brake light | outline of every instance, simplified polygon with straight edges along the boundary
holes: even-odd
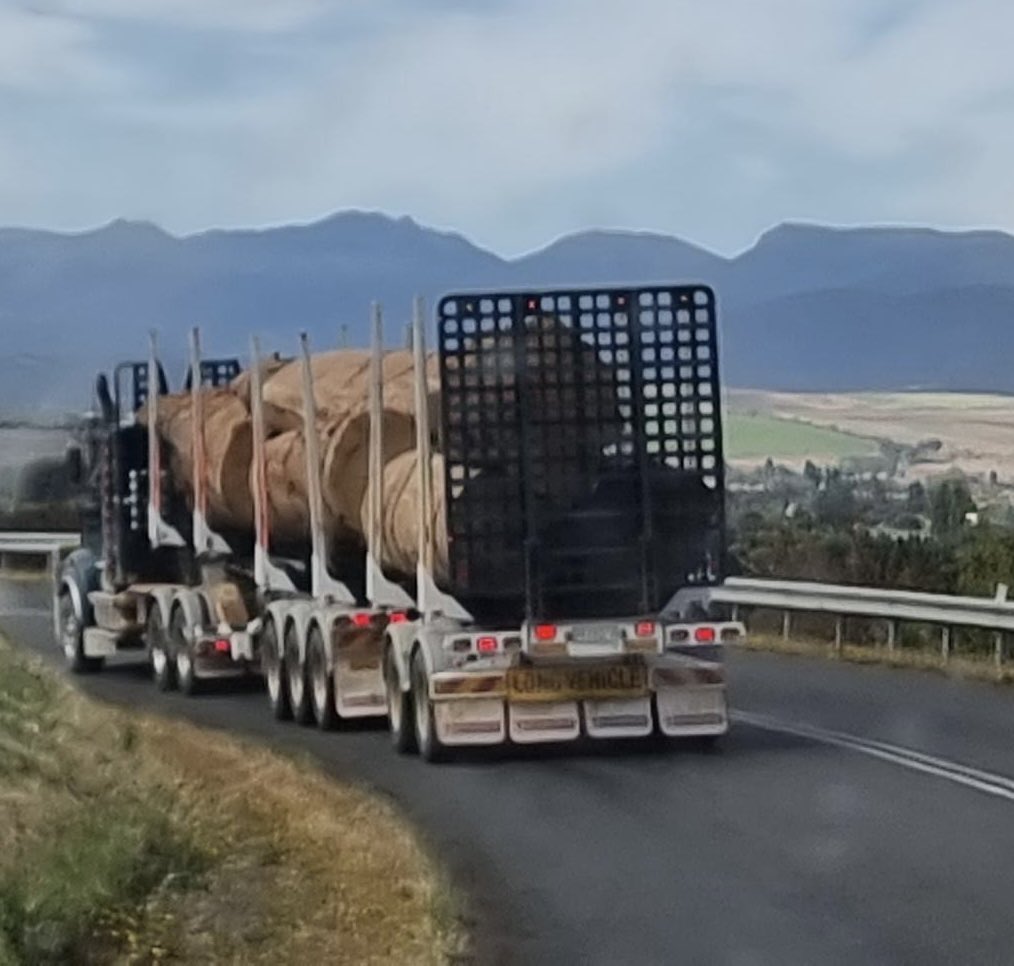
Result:
[[[408,619],[407,614],[403,612],[392,612],[389,616],[389,623],[394,624],[406,623]]]
[[[214,650],[218,653],[230,653],[231,647],[229,640],[224,638],[215,639],[214,646]]]
[[[655,623],[652,621],[640,621],[635,626],[635,636],[639,638],[652,638],[655,634]]]
[[[476,648],[479,653],[490,653],[494,652],[498,649],[497,638],[489,636],[479,637],[476,641]]]
[[[360,628],[369,626],[371,622],[372,618],[371,614],[364,612],[350,614],[350,620],[353,625]]]
[[[556,625],[550,624],[540,624],[535,626],[534,631],[534,635],[536,640],[544,642],[554,641],[557,636],[557,629]]]
[[[706,626],[696,627],[694,634],[694,638],[697,643],[713,643],[716,639],[715,627]]]

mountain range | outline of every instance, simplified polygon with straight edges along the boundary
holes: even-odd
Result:
[[[348,210],[310,224],[253,230],[214,230],[178,238],[147,222],[116,221],[96,230],[70,234],[20,228],[0,229],[0,412],[87,405],[95,369],[121,359],[145,357],[147,330],[158,329],[170,371],[182,371],[186,329],[201,324],[207,353],[246,355],[249,334],[260,333],[268,346],[291,354],[298,330],[308,330],[316,347],[366,344],[370,301],[385,303],[390,343],[400,343],[413,294],[433,300],[449,291],[668,281],[699,281],[711,284],[719,295],[723,378],[731,386],[787,390],[939,389],[1014,392],[1014,237],[998,231],[948,232],[919,228],[837,228],[787,223],[764,233],[751,249],[726,258],[675,237],[642,232],[593,230],[563,237],[539,251],[512,259],[501,258],[457,234],[424,227],[409,218]]]

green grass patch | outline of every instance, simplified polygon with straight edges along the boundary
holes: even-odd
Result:
[[[725,452],[728,459],[780,459],[833,458],[837,459],[874,455],[880,450],[874,441],[835,430],[767,415],[731,410],[724,415]]]
[[[131,722],[106,720],[48,672],[20,658],[0,642],[0,821],[6,832],[0,863],[0,964],[107,961],[130,949],[147,897],[165,884],[189,882],[204,866],[204,852],[189,830],[186,814],[171,787],[146,779]]]

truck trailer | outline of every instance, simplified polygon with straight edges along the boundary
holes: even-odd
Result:
[[[461,746],[661,736],[715,739],[729,728],[721,647],[744,636],[741,623],[700,620],[708,589],[721,581],[725,563],[724,481],[714,293],[704,285],[462,294],[441,299],[436,318],[441,390],[440,446],[443,467],[448,573],[435,580],[431,461],[426,406],[417,406],[421,524],[415,620],[389,625],[384,638],[389,726],[395,747],[436,761]],[[417,304],[413,327],[416,373],[425,366],[423,313]]]
[[[106,657],[126,648],[146,653],[157,687],[192,693],[225,676],[263,674],[272,714],[329,729],[345,718],[386,715],[394,747],[436,762],[458,747],[648,737],[715,739],[728,729],[722,647],[744,637],[741,623],[707,620],[708,590],[722,580],[725,564],[724,481],[714,293],[701,284],[622,288],[454,294],[439,300],[435,319],[440,380],[438,425],[430,426],[425,315],[420,299],[413,308],[417,563],[412,573],[391,570],[385,550],[383,334],[380,308],[374,306],[369,391],[369,476],[363,547],[334,551],[322,494],[320,443],[309,343],[304,333],[299,344],[309,530],[298,539],[270,532],[261,348],[252,339],[250,372],[252,533],[216,532],[209,524],[203,392],[231,381],[241,371],[238,359],[202,360],[196,329],[185,383],[192,403],[191,479],[181,481],[158,431],[158,400],[169,391],[153,335],[147,363],[126,363],[97,381],[98,414],[90,430],[91,511],[83,514],[83,547],[66,558],[54,591],[55,630],[73,671],[97,671]]]

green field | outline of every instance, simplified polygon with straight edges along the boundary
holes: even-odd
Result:
[[[871,440],[800,422],[760,414],[729,410],[724,418],[725,453],[727,459],[747,459],[800,460],[808,458],[837,459],[873,455],[878,452],[878,445]]]

